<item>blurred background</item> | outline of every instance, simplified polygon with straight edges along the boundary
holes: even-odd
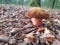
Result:
[[[0,4],[13,4],[22,5],[31,6],[35,6],[42,7],[51,8],[60,9],[60,0],[0,0]]]

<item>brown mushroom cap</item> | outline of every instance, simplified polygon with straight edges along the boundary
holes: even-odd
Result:
[[[33,18],[37,18],[44,19],[48,19],[49,18],[49,14],[45,11],[38,7],[34,7],[32,8],[26,13],[26,17]]]

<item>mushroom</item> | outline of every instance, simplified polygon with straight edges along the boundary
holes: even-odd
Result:
[[[42,25],[42,20],[43,19],[33,18],[31,20],[34,26],[38,26]]]
[[[42,8],[36,7],[31,8],[29,11],[26,12],[25,16],[31,18],[32,22],[34,26],[40,26],[42,23],[42,19],[49,19],[49,15],[46,11],[41,9]]]

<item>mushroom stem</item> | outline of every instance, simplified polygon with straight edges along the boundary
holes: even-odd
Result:
[[[34,18],[31,19],[31,20],[34,26],[41,26],[42,24],[42,19]]]

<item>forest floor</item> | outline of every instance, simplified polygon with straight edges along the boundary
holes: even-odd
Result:
[[[44,11],[45,10],[51,15],[51,19],[47,21],[51,22],[49,23],[46,22],[46,24],[45,22],[43,26],[39,26],[37,27],[32,24],[31,19],[26,17],[25,14],[30,8],[33,8],[31,7],[25,6],[21,5],[23,6],[17,5],[9,5],[5,4],[7,5],[3,4],[0,4],[0,45],[60,45],[60,10],[52,9],[45,9],[44,7]],[[44,38],[40,39],[41,35],[45,34],[43,33],[36,34],[36,30],[39,28],[42,28],[40,27],[45,27],[49,29],[50,32],[51,30],[51,32],[54,37],[53,41],[48,41],[48,40]],[[35,40],[31,42],[27,39],[26,38],[25,36],[30,33],[33,32],[35,39]],[[39,35],[39,36],[38,37],[38,35]],[[44,39],[45,39],[45,40],[44,41]]]

